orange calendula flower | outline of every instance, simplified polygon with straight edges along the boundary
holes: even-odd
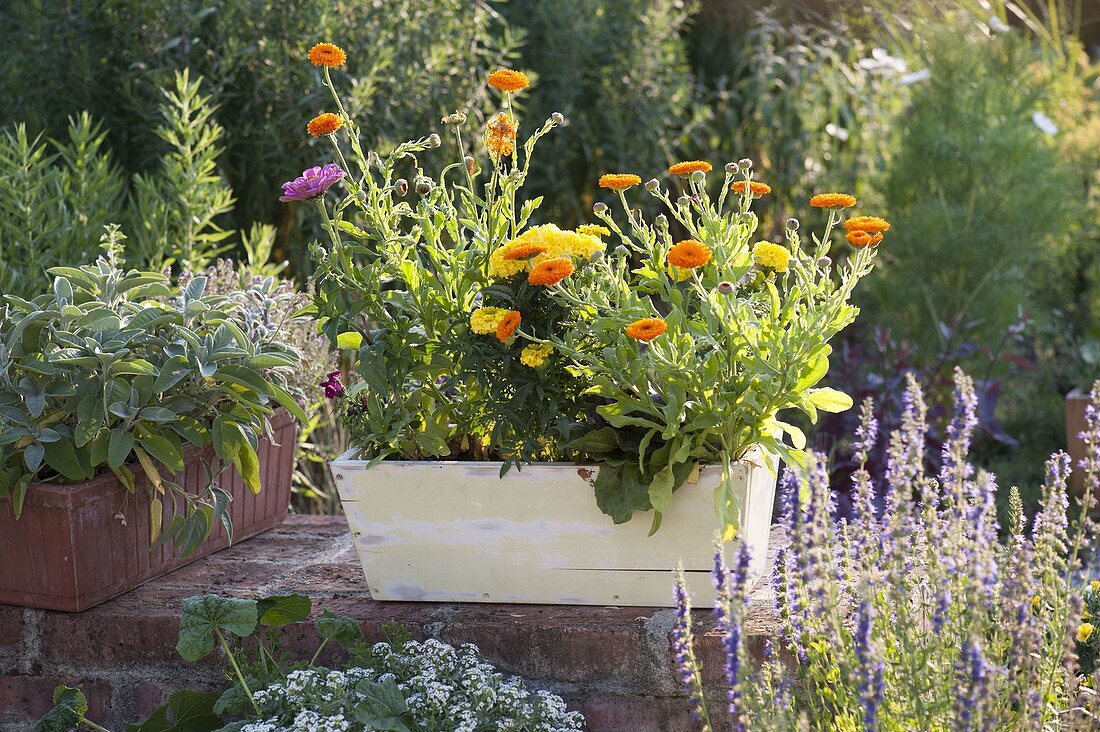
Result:
[[[507,260],[526,260],[543,253],[547,252],[547,246],[542,244],[535,243],[513,242],[504,247],[503,257]]]
[[[695,160],[696,161],[687,161],[676,163],[668,168],[668,173],[681,176],[688,176],[695,172],[700,171],[704,173],[709,173],[713,169],[711,164],[707,162]]]
[[[641,184],[641,177],[633,174],[617,173],[610,173],[600,176],[599,183],[600,187],[618,191],[622,191]]]
[[[332,67],[336,67],[344,65],[346,61],[346,53],[339,47],[331,43],[318,43],[309,50],[308,57],[311,63],[316,66]]]
[[[499,113],[487,126],[486,147],[494,159],[511,155],[515,149],[516,136],[518,125],[506,113]]]
[[[636,340],[646,342],[651,341],[663,334],[667,331],[667,324],[662,318],[646,318],[632,322],[625,327],[625,331],[627,335]]]
[[[491,73],[488,77],[488,83],[490,87],[506,92],[515,92],[527,88],[530,84],[528,76],[524,73],[509,69],[500,69]]]
[[[758,181],[746,181],[743,180],[732,183],[730,187],[732,191],[740,195],[744,194],[747,188],[750,193],[755,197],[766,195],[771,193],[772,189],[768,184]]]
[[[575,268],[570,258],[563,257],[542,261],[528,274],[528,283],[534,285],[553,286],[573,273]]]
[[[339,115],[332,113],[323,113],[313,118],[308,124],[306,129],[313,138],[335,133],[345,124]]]
[[[823,208],[847,208],[856,205],[857,199],[853,196],[849,194],[839,193],[825,193],[814,195],[810,200],[810,205],[814,207]]]
[[[857,216],[849,219],[842,223],[848,232],[859,231],[870,233],[878,233],[890,230],[890,223],[883,218],[870,216]]]
[[[667,256],[667,260],[670,265],[686,269],[691,269],[704,266],[711,260],[712,252],[708,246],[694,239],[679,242],[670,249]]]
[[[515,310],[510,310],[504,315],[499,324],[496,331],[496,336],[502,343],[507,341],[512,337],[522,321],[522,317],[520,312]]]
[[[878,245],[883,239],[883,234],[860,230],[856,230],[848,233],[846,236],[847,241],[853,246],[859,248]]]

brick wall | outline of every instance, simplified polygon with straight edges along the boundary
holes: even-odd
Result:
[[[233,596],[298,593],[312,596],[316,613],[324,609],[358,618],[369,639],[381,639],[381,627],[390,620],[404,624],[419,638],[435,637],[454,644],[475,643],[500,670],[522,676],[536,686],[557,692],[586,715],[591,731],[669,732],[692,729],[687,705],[675,678],[669,636],[674,614],[670,609],[374,602],[370,598],[342,517],[293,517],[286,525],[177,571],[117,599],[77,615],[0,606],[0,732],[30,729],[32,721],[49,708],[52,689],[59,683],[83,686],[92,708],[89,718],[114,730],[141,719],[179,688],[216,688],[222,683],[222,664],[214,658],[198,663],[185,663],[175,652],[180,602],[187,596],[211,593]],[[755,616],[750,622],[749,643],[758,651],[770,623],[772,603],[765,586],[754,597]],[[695,618],[702,636],[700,654],[715,675],[720,667],[721,649],[706,612]],[[314,652],[318,640],[309,624],[285,631],[285,649],[298,657]]]

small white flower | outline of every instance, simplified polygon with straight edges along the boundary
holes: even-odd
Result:
[[[1010,27],[997,16],[992,16],[988,19],[987,24],[991,33],[1005,33],[1010,31]]]
[[[849,137],[849,132],[846,128],[840,127],[830,122],[825,127],[825,133],[842,141],[846,141]]]
[[[1032,121],[1038,129],[1046,134],[1053,136],[1058,134],[1059,128],[1051,118],[1039,111],[1035,111],[1032,115]]]

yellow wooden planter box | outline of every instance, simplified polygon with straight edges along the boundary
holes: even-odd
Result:
[[[713,596],[710,575],[719,525],[713,509],[713,492],[720,479],[720,467],[704,467],[697,482],[679,488],[658,532],[649,538],[650,513],[616,526],[596,505],[592,484],[596,467],[560,463],[532,464],[499,477],[500,462],[383,461],[371,468],[351,450],[332,463],[332,469],[372,597],[378,600],[652,606],[672,606],[673,569],[682,562],[697,605],[709,604]],[[745,510],[738,539],[749,542],[754,582],[764,573],[776,479],[755,451],[734,467],[734,480]]]

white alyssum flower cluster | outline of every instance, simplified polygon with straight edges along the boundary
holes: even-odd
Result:
[[[528,690],[516,677],[504,677],[481,659],[476,646],[467,645],[457,648],[432,639],[422,643],[410,641],[398,650],[383,642],[374,646],[365,664],[342,672],[318,668],[293,671],[286,679],[254,693],[262,718],[240,727],[240,732],[368,732],[373,728],[356,719],[356,711],[363,708],[367,698],[359,684],[395,682],[409,708],[405,714],[411,728],[428,732],[569,732],[583,729],[583,716],[567,710],[562,698],[548,692]]]

